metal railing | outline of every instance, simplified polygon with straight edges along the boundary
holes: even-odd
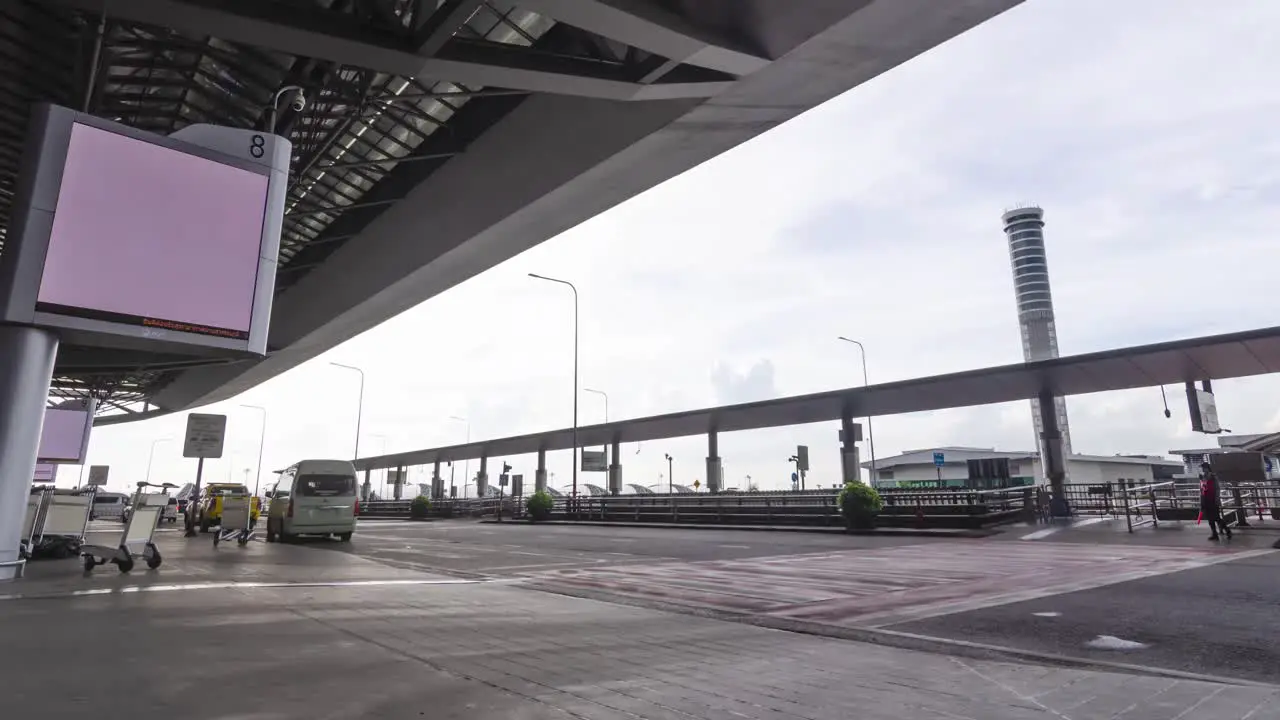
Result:
[[[552,511],[552,519],[614,522],[804,526],[840,526],[845,522],[839,510],[837,489],[826,490],[603,496],[558,499]],[[880,490],[884,504],[876,523],[888,527],[978,527],[1016,520],[1026,516],[1033,506],[1034,487],[992,490]]]
[[[844,522],[838,507],[838,489],[821,490],[597,496],[556,498],[551,519],[588,521],[801,526],[841,526]],[[879,491],[885,504],[878,518],[879,525],[891,527],[945,527],[970,528],[1034,518],[1036,488],[1028,486],[993,490],[947,490],[887,489]],[[434,501],[429,517],[480,517],[496,515],[500,504],[504,517],[523,518],[526,514],[523,497],[504,497],[500,502],[497,498]],[[361,504],[362,518],[408,518],[411,500],[366,502]]]

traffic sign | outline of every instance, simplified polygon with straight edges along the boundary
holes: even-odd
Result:
[[[696,479],[695,479],[693,483],[693,486],[696,492],[700,487],[700,481]]]
[[[941,468],[945,463],[945,456],[943,452],[933,452],[933,462],[936,467]]]
[[[192,413],[188,415],[184,443],[183,458],[221,458],[223,453],[227,419],[225,415]]]
[[[88,478],[86,484],[89,486],[106,486],[109,474],[109,466],[99,465],[97,466],[90,466],[88,473]]]
[[[809,462],[808,447],[804,445],[797,446],[796,458],[797,470],[806,472],[810,469]]]

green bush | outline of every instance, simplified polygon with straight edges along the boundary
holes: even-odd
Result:
[[[843,487],[838,496],[838,504],[842,515],[851,528],[868,529],[874,526],[875,517],[883,507],[883,501],[878,492],[873,488],[860,482],[850,482]]]
[[[540,491],[532,494],[526,501],[526,506],[531,520],[536,521],[549,519],[554,502],[553,497],[548,493],[544,491]]]
[[[429,498],[423,495],[419,495],[411,501],[410,512],[411,519],[424,519],[428,517],[429,512],[431,505]]]

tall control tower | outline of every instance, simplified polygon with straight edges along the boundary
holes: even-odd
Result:
[[[1024,361],[1032,361],[1057,358],[1059,354],[1044,239],[1044,210],[1032,205],[1009,210],[1002,215],[1003,228],[1007,237],[1014,282]],[[1072,453],[1065,399],[1057,396],[1054,400],[1057,421],[1062,437],[1062,452],[1065,457]],[[1043,428],[1039,400],[1033,399],[1031,403],[1036,443],[1040,447]]]

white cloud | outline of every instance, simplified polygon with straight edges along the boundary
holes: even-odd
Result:
[[[1269,0],[1233,0],[1230,13],[1204,0],[1108,0],[1033,0],[982,27],[443,295],[242,398],[270,408],[266,467],[279,467],[304,456],[349,456],[355,432],[356,377],[325,365],[330,359],[362,365],[368,375],[362,451],[396,451],[461,442],[466,428],[450,415],[469,417],[474,439],[567,426],[571,420],[572,304],[567,289],[525,277],[531,271],[574,280],[581,294],[581,384],[608,391],[614,420],[770,394],[793,394],[861,383],[857,349],[834,341],[842,333],[864,341],[873,382],[1017,361],[1020,353],[1000,211],[1021,200],[1044,205],[1061,350],[1066,354],[1274,324],[1275,253],[1272,237],[1280,215],[1280,142],[1274,133],[1280,69],[1280,6]],[[1166,421],[1156,389],[1070,399],[1073,441],[1078,452],[1155,452],[1196,443],[1181,411]],[[945,444],[1031,448],[1030,410],[1019,404],[877,419],[877,454]],[[834,482],[838,467],[833,424],[721,437],[728,485],[749,474],[764,487],[784,485],[794,444],[810,444],[815,482]],[[180,434],[181,417],[97,431],[90,455],[122,482],[144,473],[152,439]],[[1217,382],[1223,422],[1240,433],[1280,428],[1275,378]],[[666,472],[665,451],[676,457],[676,482],[705,478],[706,439],[686,438],[624,450],[625,481],[649,484]],[[210,464],[213,477],[255,466],[258,428],[254,413],[231,405],[234,460]],[[157,448],[156,470],[168,479],[187,480],[195,471],[170,443]],[[579,404],[582,423],[601,419],[600,399],[587,395]],[[550,458],[558,484],[570,478],[567,452]],[[1175,412],[1183,407],[1181,388],[1169,389]],[[523,457],[512,463],[531,475],[532,461]]]

